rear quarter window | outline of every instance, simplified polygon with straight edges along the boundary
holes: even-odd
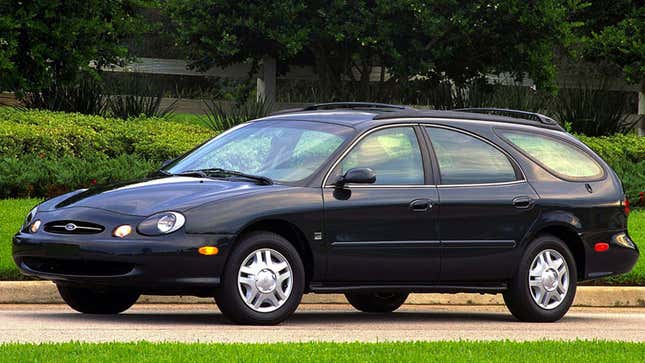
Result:
[[[566,141],[553,137],[541,134],[537,134],[518,131],[502,130],[501,135],[514,146],[521,151],[548,170],[558,176],[565,179],[584,180],[598,179],[604,175],[603,169],[589,154],[580,148]]]

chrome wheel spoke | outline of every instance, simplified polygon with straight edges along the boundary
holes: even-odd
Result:
[[[242,284],[246,286],[251,286],[249,287],[255,288],[255,279],[247,277],[240,277],[238,280],[240,284]]]
[[[540,277],[534,277],[534,278],[529,280],[529,285],[532,287],[542,287],[542,278]]]
[[[262,294],[258,294],[256,300],[255,298],[252,306],[257,310],[260,308],[263,303],[265,299],[264,295]]]
[[[240,273],[243,273],[247,275],[255,275],[257,271],[255,268],[244,266],[243,265],[240,269]]]
[[[291,294],[292,286],[292,269],[287,259],[281,254],[275,250],[268,248],[263,248],[252,252],[245,258],[240,267],[238,274],[238,288],[241,298],[248,307],[258,312],[271,312],[277,310],[287,301]]]
[[[540,298],[540,303],[545,306],[547,306],[550,300],[551,294],[551,292],[544,291],[544,292]]]
[[[528,279],[529,291],[535,303],[542,308],[549,310],[558,307],[564,300],[567,294],[570,281],[568,268],[565,258],[557,251],[552,249],[548,249],[540,252],[533,260],[529,268]]]
[[[278,307],[280,304],[278,299],[274,293],[272,293],[267,295],[266,294],[264,301],[270,303],[271,306]]]

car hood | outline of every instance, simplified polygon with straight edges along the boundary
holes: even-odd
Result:
[[[216,200],[249,193],[268,191],[285,187],[277,185],[261,185],[251,182],[180,176],[169,176],[115,184],[102,187],[96,187],[67,194],[53,199],[45,203],[38,209],[44,211],[80,207],[98,208],[118,213],[141,216],[147,216],[158,212],[170,210],[183,211],[202,204]]]

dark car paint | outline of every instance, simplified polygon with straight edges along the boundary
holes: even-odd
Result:
[[[99,235],[77,236],[55,235],[40,230],[35,235],[21,230],[14,238],[14,258],[23,273],[60,282],[103,285],[136,286],[147,293],[209,295],[217,285],[228,254],[240,234],[259,223],[287,225],[293,228],[303,242],[302,253],[310,256],[309,290],[321,292],[344,291],[358,289],[422,291],[469,291],[496,292],[504,289],[527,245],[538,234],[558,228],[579,237],[584,261],[580,261],[579,279],[583,280],[630,271],[638,257],[638,251],[611,242],[613,234],[626,232],[626,220],[621,203],[624,194],[615,173],[599,158],[577,140],[564,132],[498,122],[432,118],[413,120],[372,120],[374,113],[342,111],[279,115],[268,119],[302,120],[342,124],[356,129],[354,140],[377,127],[399,124],[439,125],[474,134],[503,149],[521,170],[519,182],[495,185],[439,186],[437,169],[429,143],[421,143],[426,175],[426,185],[418,187],[390,187],[347,185],[341,190],[332,186],[321,187],[328,170],[353,141],[346,143],[320,170],[300,185],[259,185],[247,181],[165,176],[71,193],[45,202],[39,206],[38,217],[45,223],[54,220],[77,220],[104,224],[107,229]],[[507,143],[494,129],[508,128],[555,135],[568,140],[593,155],[607,173],[602,180],[589,182],[565,181],[552,174]],[[87,276],[54,274],[30,270],[22,260],[33,256],[76,260],[125,261],[136,266],[131,273],[121,276]],[[120,224],[136,225],[149,215],[170,210],[182,212],[186,217],[186,227],[168,236],[147,237],[136,233],[122,240],[111,236],[113,229]],[[221,252],[216,256],[200,256],[196,250],[203,245],[217,245]],[[595,253],[592,245],[600,241],[611,243],[610,251]],[[529,206],[517,208],[512,202],[518,198],[529,200]],[[428,209],[417,208],[427,201]]]

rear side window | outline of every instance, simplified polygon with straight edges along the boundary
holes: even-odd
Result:
[[[515,131],[504,130],[501,133],[509,142],[539,163],[548,170],[557,175],[566,179],[593,179],[601,177],[604,173],[599,164],[589,155],[581,149],[565,141],[544,135]]]
[[[445,185],[468,184],[480,184],[517,181],[515,170],[507,156],[495,147],[479,139],[459,132],[440,128],[428,127],[426,129],[429,135],[438,161],[441,178],[441,184]]]

